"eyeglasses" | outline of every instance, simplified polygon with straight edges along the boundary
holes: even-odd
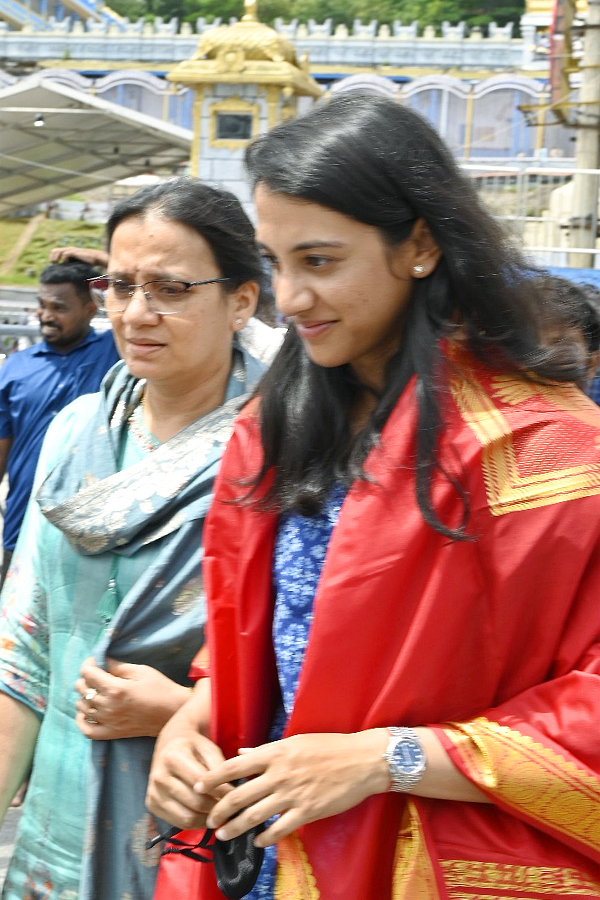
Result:
[[[135,292],[139,287],[143,292],[150,311],[162,315],[173,315],[183,312],[188,305],[190,287],[225,282],[229,280],[226,276],[206,280],[191,282],[172,280],[159,280],[151,281],[141,284],[132,284],[126,281],[105,275],[88,279],[90,292],[97,306],[109,314],[124,312]]]

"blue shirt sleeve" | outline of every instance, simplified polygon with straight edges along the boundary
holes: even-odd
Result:
[[[600,376],[596,375],[596,376],[588,387],[588,394],[595,403],[600,405]]]
[[[11,374],[13,366],[9,358],[0,368],[0,439],[14,436],[13,432],[10,405],[10,394]]]

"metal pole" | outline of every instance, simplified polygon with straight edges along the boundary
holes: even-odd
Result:
[[[580,70],[582,74],[577,116],[576,169],[598,169],[600,162],[600,0],[588,0],[588,9],[584,32],[583,58]],[[573,214],[570,223],[570,246],[596,248],[598,220],[598,180],[596,175],[588,173],[574,175]],[[582,253],[570,255],[570,266],[585,268],[594,266],[594,255]]]

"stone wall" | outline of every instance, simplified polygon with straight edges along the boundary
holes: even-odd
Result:
[[[390,67],[490,70],[524,69],[547,71],[547,62],[542,35],[524,18],[517,36],[512,24],[501,28],[492,23],[484,34],[479,28],[467,29],[464,23],[453,25],[446,23],[437,31],[432,27],[420,28],[417,22],[406,24],[396,21],[389,24],[372,21],[366,24],[357,19],[351,30],[342,25],[333,28],[331,21],[307,23],[276,21],[275,28],[294,43],[299,54],[308,53],[313,74],[318,74],[320,67],[342,66],[359,68]],[[194,27],[189,23],[179,24],[176,19],[117,23],[75,20],[67,17],[61,23],[50,18],[48,31],[34,32],[29,25],[18,31],[12,31],[6,22],[0,21],[0,61],[93,60],[108,62],[172,63],[193,57],[200,34],[222,23],[218,19],[211,23],[199,18]]]

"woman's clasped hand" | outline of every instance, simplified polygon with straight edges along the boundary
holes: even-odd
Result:
[[[210,794],[200,786],[210,770],[217,771],[224,761],[223,752],[193,724],[183,720],[181,715],[176,715],[165,727],[157,740],[157,746],[165,751],[157,753],[153,761],[154,778],[148,788],[147,801],[148,808],[161,811],[157,814],[164,820],[174,823],[185,829],[204,828],[209,814],[217,801],[233,788],[227,783],[216,786]]]
[[[82,663],[81,676],[75,683],[75,689],[81,697],[76,703],[77,714],[76,721],[79,728],[86,737],[96,740],[106,740],[157,735],[168,720],[189,696],[189,688],[178,684],[151,666],[126,663],[108,659],[106,669],[96,666],[92,657]]]
[[[269,846],[309,822],[335,815],[357,805],[369,796],[389,790],[389,771],[383,756],[389,737],[385,729],[376,729],[353,734],[307,734],[297,735],[254,748],[240,748],[240,755],[224,762],[217,769],[209,769],[194,789],[201,794],[211,796],[220,788],[239,779],[249,779],[229,792],[212,808],[207,821],[208,827],[215,828],[217,839],[228,840],[273,817],[278,818],[254,839],[257,846]]]

